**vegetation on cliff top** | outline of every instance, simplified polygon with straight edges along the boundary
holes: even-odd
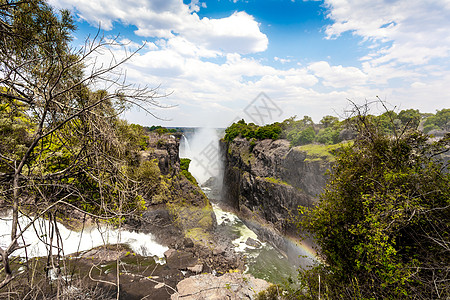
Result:
[[[290,141],[292,146],[306,145],[314,143],[319,144],[331,145],[339,143],[344,140],[353,139],[356,135],[355,126],[356,118],[351,118],[341,121],[337,117],[328,115],[323,117],[318,124],[315,124],[311,118],[306,116],[299,120],[294,117],[287,119],[282,122],[278,122],[262,126],[255,125],[254,123],[247,123],[243,120],[234,123],[225,130],[224,140],[230,142],[237,137],[241,137],[253,141],[257,140],[270,139],[274,140],[282,138]],[[377,116],[371,115],[365,116],[377,125],[379,129],[386,134],[392,135],[397,131],[405,129],[417,129],[422,122],[423,126],[423,133],[429,133],[433,130],[450,131],[450,109],[443,109],[434,114],[422,114],[418,110],[408,109],[399,112],[389,111]]]
[[[300,228],[311,235],[318,244],[318,254],[323,261],[311,270],[301,272],[299,277],[303,285],[302,291],[297,291],[298,298],[317,299],[318,295],[327,299],[447,299],[450,295],[449,275],[450,267],[450,258],[448,251],[450,236],[450,176],[447,165],[438,156],[450,150],[450,133],[438,142],[430,142],[422,132],[410,129],[401,130],[393,136],[388,134],[370,117],[359,115],[355,118],[358,134],[353,144],[342,147],[336,154],[336,162],[331,173],[331,179],[320,199],[318,205],[310,211],[302,210],[303,216],[299,223]]]
[[[180,158],[180,166],[181,172],[187,179],[193,183],[193,184],[198,185],[198,183],[195,178],[189,171],[189,167],[191,160],[187,158]]]

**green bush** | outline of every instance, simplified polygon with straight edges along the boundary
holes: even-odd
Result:
[[[256,139],[258,140],[269,139],[275,140],[279,138],[282,131],[281,123],[276,123],[263,126],[258,126],[252,123],[247,124],[244,120],[241,120],[236,123],[234,123],[229,127],[225,131],[225,135],[224,140],[231,141],[240,136],[247,139],[247,140]]]
[[[424,125],[424,132],[427,133],[432,130],[434,129],[438,129],[446,131],[450,131],[450,109],[443,109],[439,111],[433,116],[430,116],[425,120]]]
[[[311,126],[310,126],[302,130],[291,135],[291,145],[293,146],[304,145],[312,143],[314,140],[316,135],[313,127]]]
[[[187,158],[181,158],[180,160],[180,164],[181,174],[185,176],[188,180],[192,182],[193,184],[198,185],[198,183],[195,178],[189,171],[189,167],[191,160]]]
[[[386,125],[373,118],[359,116],[358,121],[359,135],[355,142],[342,147],[336,154],[336,162],[332,171],[330,180],[316,207],[309,211],[301,210],[302,218],[299,223],[300,228],[315,238],[321,260],[318,267],[301,274],[301,281],[307,285],[305,289],[310,299],[316,299],[318,292],[317,278],[319,274],[323,280],[322,293],[324,299],[350,298],[355,299],[425,299],[448,298],[450,294],[448,283],[448,268],[450,261],[446,245],[450,238],[450,175],[435,155],[450,148],[450,133],[444,139],[433,144],[428,141],[426,136],[417,131],[405,131],[402,135],[394,136],[385,133]]]
[[[160,175],[161,175],[157,160],[153,160],[151,161],[146,161],[142,162],[136,170],[134,175],[136,179],[140,181],[141,183],[147,187],[153,187],[157,185],[160,181]]]

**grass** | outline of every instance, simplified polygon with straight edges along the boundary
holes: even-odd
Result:
[[[280,179],[276,178],[268,177],[263,178],[267,181],[268,181],[275,184],[283,185],[287,186],[291,186],[291,185],[284,181]]]
[[[311,144],[295,147],[300,151],[307,152],[307,156],[306,161],[315,161],[326,160],[331,162],[335,160],[335,158],[333,154],[333,151],[346,145],[348,145],[348,143],[342,144],[344,143],[340,143],[340,144],[329,145],[317,144]]]

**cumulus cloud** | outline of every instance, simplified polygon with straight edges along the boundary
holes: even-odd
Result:
[[[344,67],[340,65],[338,66],[330,66],[328,62],[323,61],[319,61],[309,65],[308,69],[312,71],[312,73],[319,77],[323,80],[323,85],[332,87],[336,88],[340,88],[365,84],[368,76],[359,69],[354,67]]]
[[[389,43],[387,48],[381,50],[377,47],[370,57],[374,65],[384,64],[392,61],[417,65],[425,64],[436,58],[444,58],[450,55],[450,36],[447,31],[450,26],[450,2],[445,0],[437,1],[405,0],[394,1],[388,0],[379,1],[365,0],[326,0],[326,4],[329,10],[328,18],[334,22],[326,28],[327,38],[336,38],[346,31],[362,37],[366,41],[385,44]]]
[[[202,0],[193,0],[187,5],[181,0],[77,0],[49,0],[55,7],[71,8],[78,17],[96,26],[99,21],[106,30],[112,29],[116,22],[136,26],[136,35],[153,39],[123,67],[129,81],[154,87],[159,85],[162,93],[171,93],[163,102],[179,105],[174,110],[157,113],[162,117],[175,119],[168,126],[225,126],[237,118],[245,117],[240,113],[262,90],[284,110],[283,117],[310,115],[317,121],[324,115],[340,113],[347,103],[345,99],[362,100],[378,95],[382,98],[405,104],[405,108],[418,108],[426,112],[428,106],[439,107],[438,103],[444,103],[450,77],[448,63],[442,62],[449,57],[450,39],[448,32],[450,25],[450,5],[443,1],[421,1],[325,0],[331,25],[326,28],[324,38],[337,39],[347,31],[362,38],[361,47],[365,47],[368,53],[356,58],[352,65],[333,64],[331,60],[309,61],[295,64],[296,58],[256,55],[252,58],[251,54],[265,51],[268,46],[268,39],[253,16],[243,11],[237,11],[224,18],[200,18],[197,13],[206,5]],[[132,111],[132,122],[152,125],[155,119],[148,119],[143,112]],[[111,55],[118,57],[122,56],[120,48],[112,48],[110,52],[105,52],[98,61],[107,63]],[[131,48],[136,49],[140,44],[125,39],[121,41]]]
[[[172,38],[180,36],[211,51],[218,51],[227,53],[234,52],[243,54],[259,52],[266,50],[268,45],[268,37],[260,31],[259,25],[253,17],[244,12],[236,12],[227,17],[215,19],[205,17],[200,19],[196,12],[206,5],[197,0],[193,0],[187,5],[181,0],[99,0],[95,1],[87,0],[79,0],[75,2],[70,0],[50,0],[49,2],[55,7],[72,9],[82,19],[95,26],[99,24],[106,30],[112,30],[114,21],[137,26],[136,34],[143,37]]]

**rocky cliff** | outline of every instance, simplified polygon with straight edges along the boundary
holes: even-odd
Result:
[[[145,188],[144,194],[146,210],[142,213],[142,217],[129,222],[130,226],[155,234],[161,243],[168,245],[182,241],[184,237],[190,238],[196,242],[205,243],[210,239],[209,235],[216,225],[215,216],[209,201],[197,184],[188,180],[182,173],[180,168],[179,147],[180,134],[163,134],[151,133],[149,137],[149,146],[147,151],[141,151],[137,160],[139,161],[136,170],[137,176],[143,184],[141,188]]]
[[[317,200],[317,196],[322,190],[326,183],[326,171],[331,165],[332,157],[327,146],[314,145],[310,146],[290,147],[288,140],[275,140],[249,141],[243,138],[236,138],[231,142],[221,141],[221,149],[224,159],[223,202],[238,211],[247,219],[254,219],[265,222],[284,234],[295,233],[296,227],[291,221],[297,214],[298,206],[310,206]]]

